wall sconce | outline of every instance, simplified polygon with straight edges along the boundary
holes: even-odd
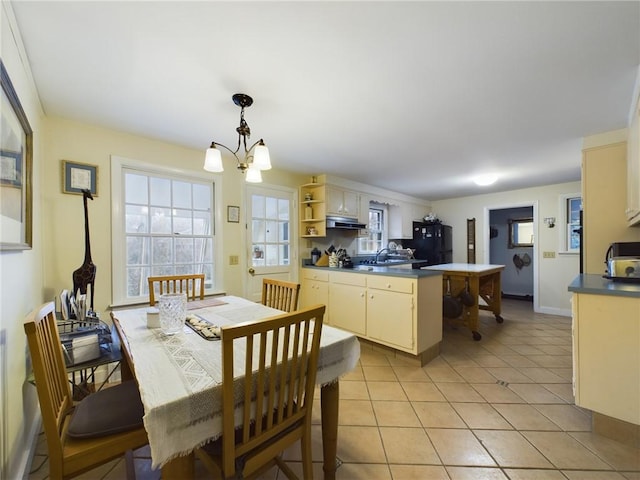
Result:
[[[546,224],[548,228],[553,228],[555,225],[555,217],[545,217],[544,219],[544,223]]]

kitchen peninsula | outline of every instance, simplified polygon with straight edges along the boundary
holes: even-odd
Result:
[[[367,345],[373,346],[400,358],[423,365],[439,355],[442,336],[442,272],[387,266],[358,265],[353,269],[332,268],[303,265],[301,271],[301,307],[319,303],[327,305],[325,323],[355,333]]]
[[[640,284],[613,282],[595,274],[580,274],[567,288],[572,292],[573,330],[574,393],[576,405],[592,410],[592,428],[594,432],[640,448],[640,374],[638,370],[640,363]]]

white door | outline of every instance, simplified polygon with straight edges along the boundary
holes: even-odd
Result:
[[[259,186],[247,186],[246,190],[247,220],[247,279],[245,283],[245,297],[258,302],[261,300],[262,279],[266,277],[290,281],[297,281],[297,249],[295,239],[295,220],[294,190],[289,189]]]

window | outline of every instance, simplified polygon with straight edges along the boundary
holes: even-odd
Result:
[[[148,276],[174,274],[205,273],[205,288],[210,291],[214,285],[214,238],[213,234],[214,186],[210,180],[178,174],[172,171],[163,171],[155,167],[149,169],[121,164],[111,168],[120,172],[111,178],[118,179],[112,194],[114,202],[113,223],[113,303],[118,304],[141,302],[148,298]]]
[[[369,232],[368,236],[359,238],[358,243],[358,252],[361,254],[374,254],[381,249],[382,249],[385,243],[385,218],[386,209],[379,207],[371,207],[369,210],[369,219],[368,228]]]
[[[560,253],[579,253],[581,237],[580,232],[580,216],[582,209],[582,200],[580,194],[560,195],[559,206],[560,219],[557,223],[560,230],[559,233],[560,237],[559,241],[560,249]]]

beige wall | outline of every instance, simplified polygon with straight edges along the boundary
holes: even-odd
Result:
[[[33,132],[34,143],[33,168],[33,248],[27,251],[0,251],[0,360],[0,461],[0,478],[20,478],[20,474],[26,463],[25,447],[31,440],[30,424],[24,422],[24,418],[32,418],[37,410],[37,404],[33,387],[25,384],[28,367],[25,356],[26,344],[23,326],[23,317],[43,301],[42,256],[44,238],[41,225],[43,215],[41,193],[42,175],[42,119],[43,115],[28,67],[28,62],[19,39],[19,34],[15,28],[11,9],[7,2],[2,2],[0,7],[1,35],[1,57]]]
[[[485,254],[488,258],[488,246],[489,232],[484,220],[488,210],[525,205],[535,205],[537,228],[536,235],[537,241],[533,263],[537,270],[534,280],[536,284],[538,298],[534,299],[536,310],[540,312],[570,316],[570,295],[566,288],[579,272],[579,259],[577,254],[557,254],[561,247],[561,225],[548,229],[543,222],[543,217],[553,217],[560,220],[560,195],[580,193],[580,182],[571,182],[561,184],[453,199],[433,202],[432,206],[433,210],[443,222],[453,226],[453,240],[454,262],[466,262],[467,249],[466,244],[467,219],[476,218],[476,263],[485,263]],[[555,258],[542,258],[542,251],[556,252]]]

